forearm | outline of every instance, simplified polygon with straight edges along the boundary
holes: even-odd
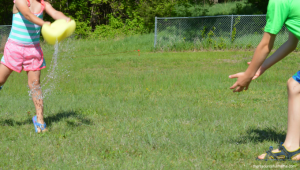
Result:
[[[38,17],[34,15],[31,13],[27,14],[25,14],[24,17],[29,21],[40,26],[44,26],[42,25],[46,22],[44,21]]]
[[[262,65],[263,69],[266,70],[272,66],[279,61],[286,57],[287,55],[295,50],[296,46],[292,43],[288,41],[286,42],[277,50],[276,51],[275,53],[265,60],[265,61]]]
[[[256,49],[252,60],[251,63],[245,73],[247,75],[252,78],[260,67],[261,67],[265,60],[269,54],[271,50],[271,47],[270,49],[269,44],[264,44],[266,43],[261,42]]]
[[[52,18],[56,20],[61,19],[67,19],[70,17],[65,16],[62,12],[58,11],[57,11],[53,14]]]

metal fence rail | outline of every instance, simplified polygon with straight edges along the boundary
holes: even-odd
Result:
[[[201,42],[208,41],[220,42],[221,41],[232,46],[246,46],[248,45],[253,46],[257,46],[261,39],[263,34],[266,23],[266,15],[224,15],[220,16],[215,16],[193,17],[155,17],[155,28],[154,47],[160,46],[168,44],[175,44],[182,41],[187,42],[193,42],[197,41]],[[288,36],[288,31],[284,26],[278,35],[275,42],[275,47],[280,46],[283,42],[287,40]]]

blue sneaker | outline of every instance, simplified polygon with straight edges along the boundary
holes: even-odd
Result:
[[[0,91],[3,87],[4,86],[0,86]]]

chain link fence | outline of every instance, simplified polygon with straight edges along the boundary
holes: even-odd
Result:
[[[11,29],[11,25],[0,25],[0,53],[3,53],[4,47],[8,37]]]
[[[189,44],[195,48],[204,48],[208,47],[213,48],[255,48],[260,42],[264,32],[264,28],[266,24],[266,15],[224,15],[222,16],[191,17],[178,17],[160,18],[156,17],[155,22],[155,36],[154,47],[159,48],[176,48]],[[284,26],[277,36],[274,47],[277,48],[285,42],[288,38],[288,31],[285,26]]]

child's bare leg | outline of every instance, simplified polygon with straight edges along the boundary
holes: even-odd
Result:
[[[299,149],[300,143],[299,145],[300,137],[300,88],[300,84],[292,78],[291,77],[288,81],[288,126],[287,133],[285,141],[283,145],[285,146],[288,151],[294,151]],[[265,154],[258,156],[259,159],[263,159],[265,155]],[[300,160],[300,155],[299,155],[294,158],[296,160]],[[273,151],[275,152],[279,150],[278,149]]]
[[[288,150],[295,150],[299,148],[300,134],[300,88],[300,84],[292,78],[290,78],[288,82],[288,127],[286,139],[284,143],[284,144]]]
[[[0,87],[4,84],[9,76],[12,72],[12,70],[5,66],[6,65],[0,64]]]
[[[43,98],[40,83],[40,79],[41,71],[29,71],[27,72],[28,78],[28,84],[31,91],[32,99],[36,109],[37,121],[39,123],[44,124],[43,113]]]

